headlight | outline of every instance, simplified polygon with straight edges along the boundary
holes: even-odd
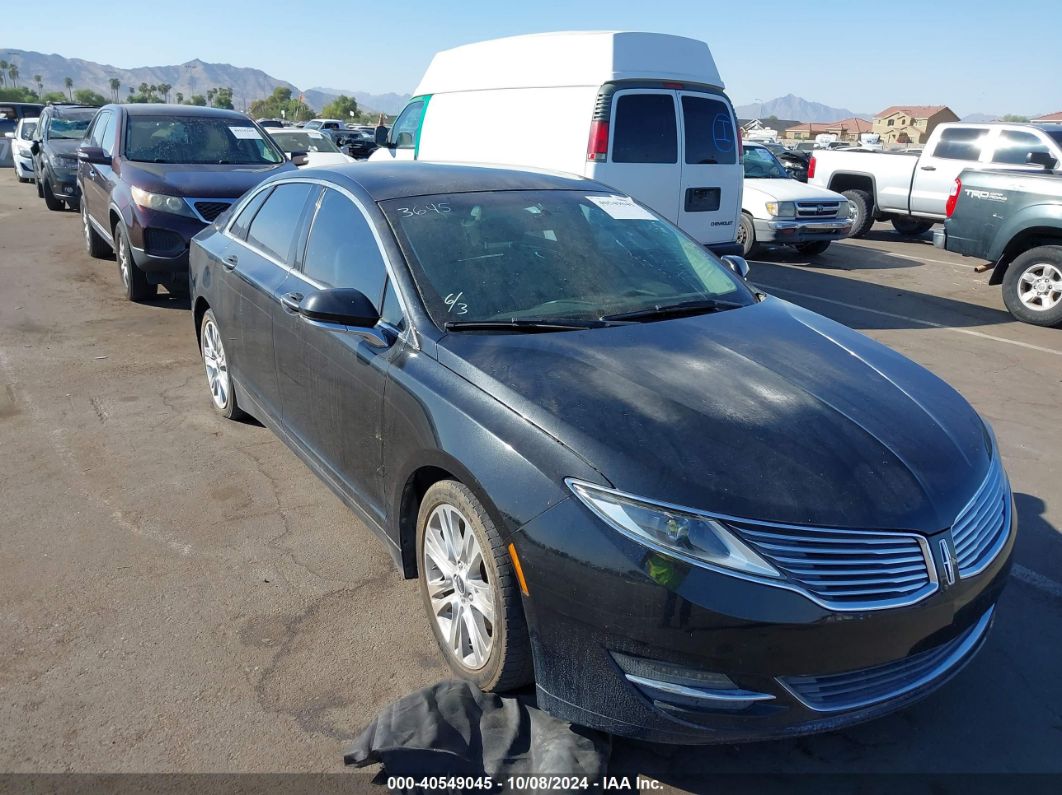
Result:
[[[767,202],[765,205],[767,213],[773,217],[791,218],[796,216],[795,202],[785,201],[783,202]]]
[[[132,197],[136,204],[142,208],[194,217],[194,213],[183,198],[161,194],[152,193],[134,186],[131,190]]]
[[[620,495],[614,492],[580,481],[570,479],[566,482],[575,495],[605,522],[627,537],[656,550],[692,563],[727,569],[759,577],[779,578],[781,574],[770,564],[715,519],[648,501]]]
[[[77,163],[76,158],[60,155],[52,155],[50,159],[51,166],[55,169],[71,169],[76,167]]]

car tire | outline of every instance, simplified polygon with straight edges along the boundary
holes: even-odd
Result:
[[[740,216],[736,242],[742,246],[743,250],[743,257],[748,258],[758,253],[760,249],[760,245],[756,242],[755,227],[751,216],[746,213],[742,212]]]
[[[28,183],[31,181],[30,178],[19,176],[18,178],[18,182],[21,183]]]
[[[201,319],[199,338],[201,356],[206,370],[208,385],[214,410],[223,417],[234,420],[242,418],[245,414],[239,407],[232,378],[228,368],[228,362],[219,325],[212,310],[208,308]]]
[[[418,511],[416,545],[420,590],[434,636],[452,671],[487,692],[505,692],[530,684],[534,678],[530,640],[522,603],[521,588],[503,538],[480,502],[464,484],[448,479],[429,487]]]
[[[120,222],[115,227],[114,235],[116,242],[117,249],[115,253],[120,277],[127,299],[134,302],[140,302],[152,299],[157,295],[157,286],[148,282],[145,274],[136,264],[132,256],[131,246],[127,233]]]
[[[794,248],[803,255],[808,256],[816,256],[822,254],[829,248],[831,241],[817,241],[794,244]]]
[[[919,237],[923,235],[931,229],[935,222],[908,216],[896,216],[890,220],[896,232],[902,236],[907,237]]]
[[[44,196],[42,182],[43,181],[39,179],[35,179],[35,183],[36,185],[38,198],[44,199]]]
[[[1062,327],[1062,246],[1040,246],[1024,253],[1011,262],[1004,275],[1002,286],[1004,303],[1011,314],[1020,321],[1035,325],[1050,327]]]
[[[852,208],[852,226],[848,237],[857,238],[862,238],[869,232],[874,223],[873,210],[873,197],[865,191],[861,190],[845,190],[842,195],[848,199]]]
[[[98,233],[90,222],[88,214],[87,205],[82,201],[81,210],[83,233],[87,253],[93,258],[102,259],[109,257],[112,253],[112,249]]]
[[[43,197],[48,210],[57,211],[64,209],[64,205],[63,201],[55,197],[49,182],[45,180],[41,188]]]

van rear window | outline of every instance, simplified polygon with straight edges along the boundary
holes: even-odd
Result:
[[[625,94],[618,98],[615,114],[612,161],[620,163],[678,163],[677,127],[673,94]]]
[[[722,101],[703,97],[683,96],[681,100],[685,133],[685,164],[736,164],[737,158],[736,133],[733,120],[729,107]]]

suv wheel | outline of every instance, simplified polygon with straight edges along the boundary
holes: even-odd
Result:
[[[55,197],[49,182],[45,180],[42,186],[42,195],[48,210],[57,211],[64,209],[64,205],[63,201]]]
[[[1024,322],[1036,325],[1052,327],[1062,326],[1062,246],[1042,246],[1030,250],[1016,258],[1009,266],[1004,276],[1002,288],[1004,303],[1013,316]]]
[[[81,212],[85,244],[87,253],[94,258],[100,259],[108,257],[112,254],[112,249],[96,231],[90,221],[86,204],[82,201],[81,206]]]
[[[533,666],[529,636],[518,583],[503,539],[483,507],[467,487],[455,480],[437,482],[425,494],[417,518],[417,554],[420,588],[436,640],[450,667],[461,677],[471,681],[484,691],[505,691],[518,688],[533,681]]]
[[[148,282],[144,273],[134,262],[127,233],[121,223],[117,223],[114,234],[117,247],[116,254],[120,275],[128,300],[136,302],[148,300],[155,297],[157,293],[157,286]]]

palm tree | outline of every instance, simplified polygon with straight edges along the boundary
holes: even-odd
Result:
[[[217,92],[217,88],[212,88],[207,90],[207,97],[208,103],[212,106],[213,104],[213,100]]]
[[[11,78],[13,87],[17,88],[17,80],[20,74],[17,65],[11,64],[8,69],[8,74]]]
[[[184,96],[182,92],[176,92],[175,97],[177,104],[183,104],[184,100]]]
[[[74,82],[71,77],[64,77],[64,85],[68,91],[68,95],[72,102],[72,89]]]
[[[38,90],[38,98],[43,97],[43,77],[39,74],[34,74],[33,78]]]
[[[121,84],[119,78],[110,78],[109,83],[115,103],[118,99],[120,86]]]
[[[0,86],[4,86],[6,79],[6,72],[10,64],[5,60],[0,59]]]
[[[169,93],[172,88],[172,85],[167,83],[160,83],[157,88],[162,95],[165,101],[169,103]]]

